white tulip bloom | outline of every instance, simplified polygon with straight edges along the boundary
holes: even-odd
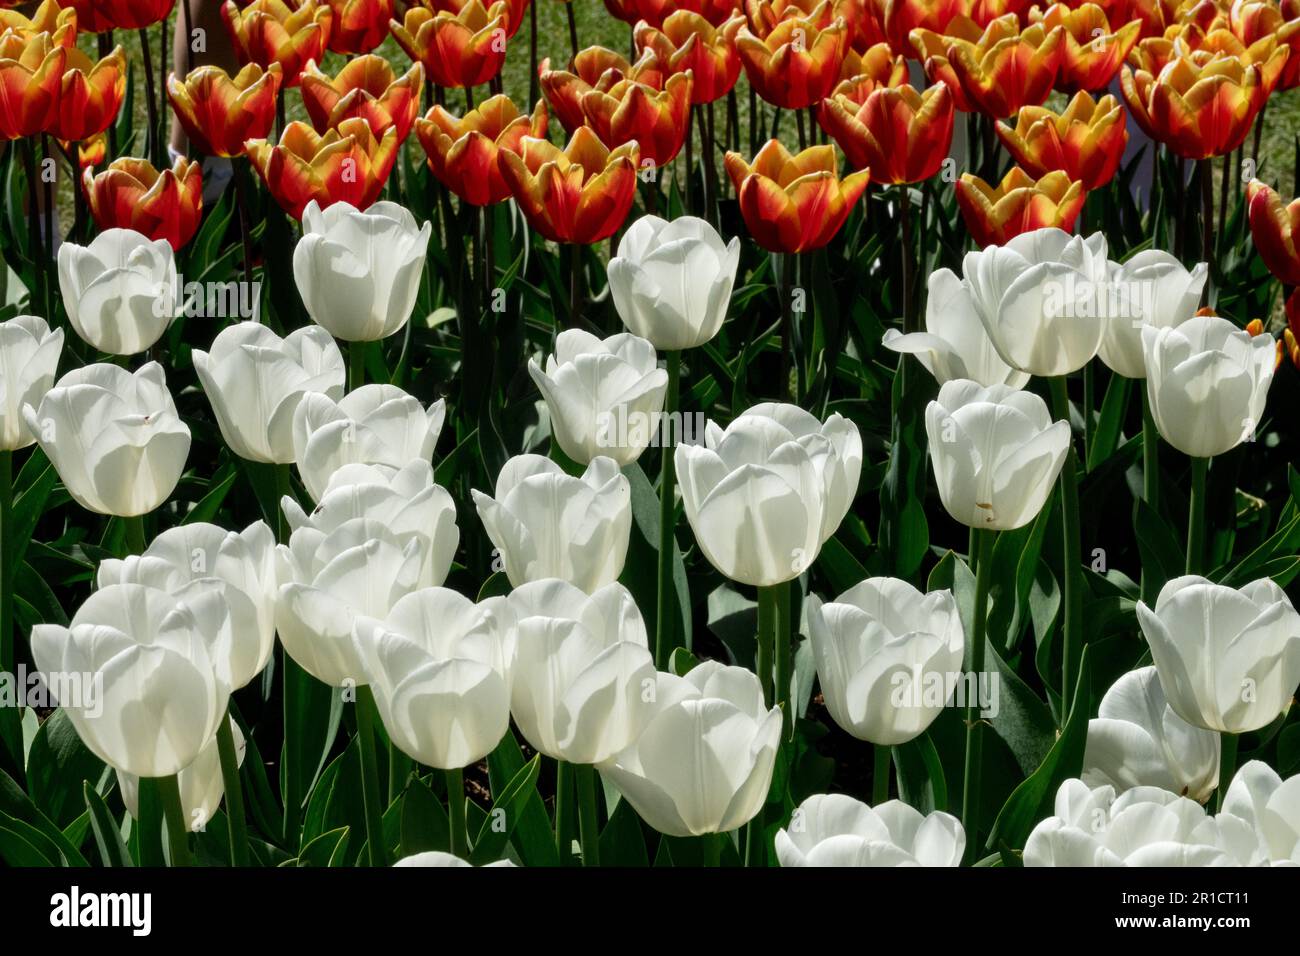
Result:
[[[428,851],[410,855],[395,862],[392,866],[399,867],[471,867],[472,864],[452,854],[440,851]],[[514,863],[508,859],[504,859],[482,865],[488,867],[515,867]]]
[[[698,665],[682,678],[659,672],[654,695],[653,715],[630,745],[597,768],[606,782],[617,788],[647,824],[662,833],[676,837],[728,832],[744,825],[758,813],[767,797],[781,734],[782,718],[780,707],[766,708],[758,678],[750,671],[709,661]]]
[[[334,473],[346,464],[369,464],[382,466],[395,471],[417,458],[430,461],[445,419],[445,402],[440,399],[424,409],[417,399],[395,386],[384,384],[367,384],[348,393],[337,402],[327,395],[314,392],[304,394],[293,417],[294,460],[305,485],[315,501],[320,500]]]
[[[937,811],[925,815],[899,800],[890,800],[875,808],[844,794],[819,794],[807,798],[794,812],[789,826],[778,831],[775,838],[775,850],[782,867],[954,867],[959,866],[967,839],[960,821],[949,814]]]
[[[159,340],[176,315],[177,270],[172,246],[164,239],[152,241],[137,231],[113,228],[100,232],[88,246],[83,247],[71,242],[63,242],[57,255],[60,290],[72,327],[83,340],[101,352],[117,355],[132,355],[149,349]]]
[[[348,342],[381,340],[401,330],[409,320],[416,303],[432,227],[428,221],[421,226],[407,209],[393,202],[379,201],[363,212],[345,202],[334,203],[322,211],[314,200],[305,208],[302,219],[303,235],[293,253],[294,278],[310,317],[335,337]]]
[[[497,478],[494,498],[474,489],[471,494],[484,528],[503,561],[506,574],[514,587],[530,582],[557,577],[591,593],[617,580],[623,569],[632,525],[630,485],[613,460],[602,456],[593,459],[580,479],[566,474],[555,461],[527,453],[508,460]]]
[[[1300,775],[1293,775],[1284,782],[1276,771],[1263,762],[1257,760],[1247,762],[1238,769],[1226,792],[1219,818],[1229,815],[1242,820],[1255,830],[1263,856],[1271,865],[1300,865]]]
[[[1092,787],[1111,785],[1118,793],[1138,786],[1154,786],[1204,803],[1217,787],[1220,761],[1220,735],[1190,724],[1177,715],[1168,704],[1154,665],[1126,673],[1102,697],[1098,717],[1089,721],[1081,780]]]
[[[1269,578],[1257,580],[1237,589],[1217,584],[1194,574],[1171,579],[1160,591],[1154,611],[1141,601],[1136,608],[1140,627],[1150,647],[1163,691],[1174,713],[1192,725],[1214,731],[1240,733],[1261,729],[1287,710],[1300,681],[1300,618],[1284,591]]]
[[[25,423],[55,467],[65,487],[80,505],[96,513],[129,517],[145,514],[161,505],[173,491],[184,468],[191,441],[190,429],[181,421],[159,364],[150,362],[132,374],[115,365],[95,364],[72,370],[41,398],[38,406],[24,405],[23,414]]]
[[[1208,277],[1208,266],[1199,262],[1190,272],[1173,256],[1161,250],[1143,250],[1122,264],[1110,263],[1108,285],[1117,307],[1107,313],[1105,333],[1098,354],[1104,364],[1120,375],[1135,379],[1146,378],[1146,369],[1142,341],[1144,328],[1174,328],[1192,318],[1198,310],[1203,289]]]
[[[65,336],[62,329],[51,331],[44,320],[34,316],[21,315],[0,323],[0,451],[12,451],[29,446],[36,441],[23,419],[21,409],[26,405],[37,406],[54,382]]]
[[[602,339],[578,329],[561,331],[555,342],[555,354],[547,358],[545,373],[531,357],[527,367],[549,410],[553,436],[567,456],[582,465],[599,456],[609,456],[621,466],[636,461],[657,432],[668,382],[667,371],[657,367],[656,348],[644,339],[624,332]]]
[[[924,595],[903,579],[875,578],[865,580],[826,605],[810,594],[806,614],[820,684],[827,708],[837,725],[852,736],[879,745],[895,745],[907,742],[925,731],[945,706],[963,669],[964,633],[955,598],[949,589]]]
[[[224,440],[238,456],[251,461],[282,464],[294,462],[293,423],[296,410],[305,393],[318,392],[337,402],[343,395],[346,371],[343,357],[334,339],[317,325],[297,329],[282,339],[266,326],[250,320],[226,327],[215,337],[211,353],[196,349],[192,353],[195,369],[209,399]]]
[[[223,798],[225,790],[220,761],[218,742],[215,735],[204,747],[194,761],[178,772],[178,782],[183,813],[191,832],[201,832],[211,820]],[[124,806],[133,817],[139,818],[139,777],[117,770],[116,775]],[[237,766],[242,766],[246,751],[246,741],[243,733],[234,718],[229,718],[235,750]]]
[[[1206,458],[1225,453],[1253,437],[1262,417],[1275,366],[1275,343],[1270,335],[1253,336],[1230,321],[1216,316],[1196,316],[1174,328],[1143,327],[1141,334],[1147,374],[1146,386],[1151,412],[1160,435],[1174,448],[1192,457]]]
[[[740,256],[740,238],[734,237],[727,245],[707,221],[686,215],[670,222],[649,214],[636,220],[621,237],[616,255],[608,264],[609,286],[615,306],[627,329],[665,351],[675,351],[702,346],[714,338],[725,320]]]
[[[1022,389],[1030,380],[1030,374],[1013,368],[1002,359],[985,329],[975,305],[968,282],[958,278],[950,269],[940,268],[929,275],[925,320],[926,331],[904,334],[895,328],[886,331],[882,344],[896,352],[913,355],[940,384],[959,379],[971,379],[984,386],[1005,385],[1015,389]]]
[[[1070,426],[1064,421],[1053,422],[1044,401],[1036,395],[1002,386],[982,387],[972,381],[948,381],[925,410],[926,429],[936,482],[944,507],[955,520],[975,529],[1010,530],[1024,526],[1035,519],[1049,496],[1070,447]]]

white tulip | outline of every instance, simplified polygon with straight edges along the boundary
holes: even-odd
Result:
[[[374,341],[393,335],[407,324],[415,306],[432,228],[428,221],[420,226],[408,210],[393,202],[379,201],[362,212],[345,202],[334,203],[322,212],[314,200],[303,210],[303,236],[293,252],[294,279],[310,317],[334,336],[347,342]]]
[[[212,818],[221,803],[225,791],[220,762],[218,742],[215,735],[203,748],[196,759],[177,774],[182,808],[190,832],[202,832]],[[139,777],[117,770],[116,775],[124,806],[133,817],[139,817]],[[230,719],[237,766],[242,766],[246,751],[246,740],[236,721]]]
[[[51,331],[44,320],[34,316],[21,315],[0,323],[0,451],[12,451],[32,445],[36,440],[21,417],[24,405],[36,406],[54,383],[64,339],[63,329]]]
[[[553,436],[567,456],[582,465],[601,455],[614,459],[621,467],[636,460],[655,435],[659,425],[668,379],[666,371],[657,367],[656,348],[643,338],[623,332],[602,340],[582,330],[572,329],[561,332],[555,342],[555,354],[547,358],[545,373],[531,357],[527,368],[548,406]]]
[[[410,855],[399,860],[392,865],[396,867],[472,867],[470,863],[450,853],[439,851],[428,851]],[[488,867],[516,867],[512,861],[505,859],[482,865]]]
[[[762,807],[768,792],[781,735],[782,715],[779,707],[766,709],[759,680],[751,671],[710,661],[696,666],[682,678],[660,672],[657,682],[653,715],[629,747],[599,767],[602,777],[625,797],[645,822],[663,834],[680,837],[732,831],[750,821]]]
[[[102,232],[86,247],[64,241],[57,255],[60,290],[72,327],[83,340],[101,352],[117,355],[132,355],[149,349],[160,339],[176,314],[177,271],[172,246],[164,239],[152,241],[137,231],[113,228]]]
[[[616,309],[627,328],[667,352],[702,346],[714,338],[726,317],[740,255],[740,239],[735,236],[727,245],[708,222],[686,215],[670,222],[649,214],[636,220],[621,237],[616,256],[608,264],[609,286]]]
[[[1283,781],[1277,772],[1262,761],[1248,761],[1238,769],[1226,792],[1219,818],[1229,815],[1241,819],[1255,830],[1263,858],[1272,865],[1300,865],[1300,774]]]
[[[395,386],[384,384],[368,384],[350,392],[337,402],[326,395],[315,392],[304,394],[293,417],[294,459],[304,483],[314,500],[320,500],[334,472],[345,465],[354,463],[378,465],[395,471],[417,458],[430,461],[445,419],[445,402],[440,399],[424,409],[417,399]]]
[[[808,601],[807,620],[819,681],[828,710],[839,727],[858,739],[889,746],[905,743],[924,732],[945,706],[963,668],[964,634],[954,595],[949,589],[923,594],[903,579],[873,578],[864,581],[826,605],[810,594]]]
[[[320,392],[335,402],[342,398],[346,373],[343,357],[333,337],[316,325],[295,330],[282,339],[259,322],[248,321],[229,326],[217,334],[210,353],[196,349],[192,352],[195,369],[212,406],[224,440],[241,458],[259,462],[283,464],[294,462],[293,425],[296,410],[306,392]]]
[[[1193,317],[1175,328],[1143,327],[1141,335],[1147,375],[1147,393],[1153,418],[1161,436],[1176,449],[1192,457],[1207,458],[1227,452],[1243,441],[1252,440],[1263,413],[1275,365],[1275,343],[1270,335],[1253,336],[1226,319],[1209,315]]]
[[[1000,530],[1016,529],[1034,520],[1044,505],[1069,451],[1070,427],[1065,421],[1053,422],[1046,405],[1037,395],[1003,386],[982,387],[972,381],[957,380],[942,385],[937,400],[928,404],[925,418],[930,453],[940,497],[950,516],[969,527]]]
[[[1105,332],[1098,354],[1104,364],[1120,375],[1135,379],[1146,378],[1146,370],[1142,340],[1142,328],[1173,328],[1192,318],[1196,313],[1208,274],[1208,265],[1199,262],[1190,272],[1173,256],[1161,250],[1143,250],[1122,264],[1110,263],[1108,285],[1117,306],[1107,314]]]
[[[224,603],[214,591],[180,600],[160,590],[135,584],[113,585],[94,592],[76,612],[67,628],[46,623],[32,627],[31,652],[47,686],[54,690],[67,684],[74,690],[58,699],[88,750],[115,769],[143,777],[170,776],[191,764],[214,736],[221,720],[225,719],[230,690],[212,660],[229,652],[222,647],[230,641],[230,624]]]
[[[555,579],[526,583],[510,593],[503,613],[507,614],[507,641],[513,644],[511,711],[523,736],[533,748],[552,758],[578,764],[601,763],[634,741],[652,712],[656,674],[643,620],[630,594],[621,584],[609,584],[589,596],[571,584]]]
[[[160,365],[151,361],[132,374],[115,365],[94,364],[68,372],[41,400],[37,407],[27,404],[23,409],[25,423],[55,467],[68,492],[82,506],[96,513],[129,517],[145,514],[161,505],[172,492],[184,468],[191,441],[189,428],[181,422]]]
[[[354,636],[357,653],[388,736],[400,750],[425,765],[443,770],[460,768],[481,760],[494,749],[508,730],[510,711],[509,654],[503,643],[502,622],[492,608],[505,600],[498,597],[478,605],[452,590],[435,587],[414,592],[397,601],[385,621],[358,620]]]
[[[1125,673],[1102,697],[1098,718],[1089,721],[1082,778],[1090,787],[1112,785],[1118,793],[1139,786],[1155,786],[1204,803],[1217,787],[1220,758],[1219,734],[1193,726],[1178,716],[1168,704],[1154,666]]]
[[[1059,376],[1081,369],[1098,351],[1106,325],[1095,296],[1107,283],[1106,238],[1099,232],[1085,239],[1052,227],[1021,233],[1003,246],[992,246],[965,254],[962,273],[969,284],[975,307],[997,352],[1009,366],[1034,375]]]
[[[1160,591],[1154,611],[1141,601],[1136,608],[1140,627],[1150,647],[1163,691],[1174,713],[1192,725],[1218,732],[1242,733],[1261,729],[1287,710],[1300,680],[1300,618],[1284,591],[1269,578],[1257,580],[1237,589],[1217,584],[1194,574],[1171,579]]]
[[[898,800],[891,800],[873,808],[845,794],[819,794],[808,798],[794,811],[789,827],[778,831],[775,838],[775,848],[781,867],[897,867],[901,866],[954,867],[959,866],[967,839],[960,821],[947,813],[936,811],[926,815]]]
[[[503,561],[508,579],[515,588],[529,581],[560,578],[589,593],[616,581],[623,569],[632,525],[630,485],[613,460],[602,456],[593,459],[580,479],[567,475],[555,461],[527,453],[508,460],[497,478],[494,498],[474,489],[472,497],[483,525]]]
[[[246,686],[266,666],[275,645],[275,604],[278,592],[274,536],[265,522],[257,521],[242,532],[228,531],[206,522],[181,525],[168,530],[155,538],[141,555],[101,561],[97,574],[97,586],[102,588],[117,584],[139,584],[163,590],[184,602],[191,595],[215,589],[226,604],[233,629],[228,655],[219,656],[213,651],[214,664],[233,691]]]
[[[291,496],[282,497],[281,505],[291,531],[299,540],[298,549],[305,553],[314,541],[321,541],[349,522],[363,520],[384,525],[401,550],[414,541],[420,558],[419,587],[441,586],[449,573],[459,541],[455,503],[446,490],[435,484],[432,467],[427,460],[416,459],[394,472],[382,467],[356,464],[345,465],[333,473],[316,508],[308,515]]]
[[[1030,375],[1011,367],[999,355],[981,321],[971,294],[969,283],[957,277],[950,269],[940,268],[929,275],[925,321],[926,331],[904,334],[896,329],[887,329],[882,344],[893,351],[914,355],[940,384],[957,379],[971,379],[985,386],[1004,385],[1020,390],[1030,381]]]

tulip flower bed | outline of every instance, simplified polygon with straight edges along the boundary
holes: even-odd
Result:
[[[174,0],[0,0],[4,298],[0,324],[0,857],[7,865],[1027,866],[1300,865],[1300,613],[1300,433],[1289,410],[1300,400],[1300,208],[1277,185],[1300,161],[1260,139],[1300,82],[1300,5],[1290,0],[1116,0],[1035,5],[1023,0],[258,0],[176,6]],[[159,62],[174,29],[190,45]]]

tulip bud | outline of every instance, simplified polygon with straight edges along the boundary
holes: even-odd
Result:
[[[22,409],[26,405],[37,406],[54,383],[63,344],[63,329],[51,330],[44,320],[34,316],[20,315],[0,323],[0,451],[11,451],[30,446],[37,439],[23,420]]]
[[[126,54],[120,46],[97,62],[93,61],[75,45],[67,49],[66,65],[61,80],[58,114],[49,127],[49,132],[59,139],[68,142],[77,142],[89,139],[105,131],[116,119],[125,96],[127,67]]]
[[[1297,247],[1296,234],[1300,227],[1300,200],[1293,200],[1285,206],[1278,192],[1257,179],[1252,179],[1247,188],[1247,196],[1250,228],[1255,249],[1273,276],[1286,285],[1300,285],[1300,251]]]
[[[192,763],[178,772],[178,781],[183,814],[191,832],[201,832],[217,811],[225,792],[217,739],[215,735],[203,748]],[[139,819],[139,777],[117,770],[116,775],[123,804],[132,817]],[[242,766],[246,752],[246,740],[238,724],[233,718],[229,718],[236,755],[237,766]]]
[[[965,848],[966,836],[960,820],[939,810],[925,815],[899,800],[891,800],[873,808],[845,794],[818,794],[808,798],[795,810],[788,828],[778,830],[775,837],[775,848],[781,867],[891,867],[904,866],[957,867]]]
[[[46,32],[27,35],[11,29],[0,34],[0,88],[7,92],[0,113],[0,140],[16,140],[34,136],[44,131],[59,116],[63,74],[66,67],[68,51]]]
[[[1173,255],[1157,250],[1143,250],[1121,265],[1111,263],[1109,285],[1118,291],[1119,309],[1106,316],[1104,336],[1098,351],[1099,358],[1112,370],[1129,378],[1146,378],[1146,370],[1142,342],[1142,328],[1174,328],[1194,316],[1209,274],[1207,264],[1199,263],[1189,272]]]
[[[507,577],[515,588],[532,581],[558,578],[590,594],[617,580],[623,569],[632,523],[630,485],[611,458],[594,457],[580,478],[566,475],[558,464],[541,456],[526,454],[509,459],[497,478],[494,498],[474,489],[472,496],[481,521],[503,561]]]
[[[118,355],[131,355],[148,350],[158,341],[176,315],[177,272],[172,247],[165,239],[151,240],[133,229],[110,229],[97,235],[88,247],[69,242],[61,243],[58,254],[59,287],[73,328],[82,339],[101,352]]]
[[[181,421],[159,364],[150,362],[132,374],[115,365],[94,364],[71,371],[40,399],[39,406],[23,405],[24,420],[57,471],[69,494],[83,507],[101,514],[131,517],[151,512],[169,497],[183,471],[191,440],[189,428]]]
[[[91,169],[83,170],[82,183],[95,221],[101,230],[120,229],[134,230],[153,240],[166,239],[177,252],[188,244],[197,231],[202,215],[202,177],[200,164],[180,156],[171,169],[159,172],[145,159],[125,158],[116,160],[102,173],[95,175]]]
[[[683,677],[658,673],[652,714],[631,744],[598,768],[604,781],[618,789],[648,825],[667,835],[681,837],[733,831],[751,820],[763,806],[768,792],[781,735],[782,715],[779,707],[766,708],[759,679],[750,671],[709,661],[696,666]]]
[[[1174,713],[1192,725],[1219,732],[1242,733],[1260,729],[1287,711],[1300,680],[1300,617],[1283,590],[1266,577],[1237,590],[1191,574],[1168,581],[1161,590],[1153,610],[1141,601],[1137,606],[1138,620],[1151,651],[1163,691]]]

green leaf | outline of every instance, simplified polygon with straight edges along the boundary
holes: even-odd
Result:
[[[345,847],[349,839],[350,830],[349,826],[343,826],[319,835],[304,846],[298,857],[298,866],[327,868],[337,856],[346,856],[346,849],[340,850],[341,846]]]
[[[1141,498],[1134,501],[1134,527],[1143,569],[1152,576],[1154,592],[1159,590],[1169,580],[1182,575],[1186,566],[1186,553],[1178,535],[1163,517]]]
[[[627,800],[619,800],[600,835],[600,861],[602,866],[621,867],[647,867],[649,863],[641,820]]]
[[[1112,455],[1118,446],[1122,428],[1129,402],[1131,380],[1118,374],[1113,374],[1103,400],[1101,409],[1087,451],[1087,470],[1091,471]]]
[[[32,741],[28,754],[27,775],[28,788],[33,801],[59,827],[65,826],[85,810],[83,784],[94,787],[102,780],[106,772],[105,764],[86,748],[64,710],[58,708],[44,720]]]
[[[89,864],[77,849],[54,823],[40,811],[8,774],[0,770],[0,818],[10,817],[30,827],[51,843],[54,849],[54,865],[85,867]]]
[[[986,648],[986,660],[995,667],[999,688],[997,713],[989,719],[996,734],[1005,742],[1023,773],[1028,776],[1043,762],[1056,740],[1056,726],[1049,708],[1002,659],[991,641]]]
[[[205,494],[203,498],[192,507],[181,523],[188,524],[211,522],[215,519],[227,495],[238,476],[238,471],[233,464],[226,467],[227,474]]]
[[[512,841],[524,866],[556,866],[560,864],[550,819],[540,794],[534,790],[523,806],[518,823],[512,835]],[[509,730],[488,758],[489,783],[493,794],[501,793],[524,766],[524,758],[513,733]]]
[[[128,867],[135,866],[122,838],[120,829],[100,796],[87,780],[83,784],[83,799],[90,817],[90,823],[96,846],[103,865],[110,867]]]
[[[286,811],[302,806],[320,774],[337,733],[342,711],[342,695],[310,675],[286,654],[280,662],[284,681],[284,739],[281,790]],[[297,834],[285,834],[291,848],[297,845]],[[293,812],[286,812],[286,823],[298,815]]]
[[[46,844],[38,838],[40,833],[25,823],[0,813],[0,857],[10,867],[50,867],[58,865],[58,857],[49,855],[40,848]]]
[[[912,740],[892,748],[900,799],[922,813],[948,810],[948,801],[946,777],[939,756],[929,733],[925,732]]]
[[[492,810],[484,821],[473,843],[470,862],[477,867],[500,859],[512,832],[519,819],[521,810],[531,795],[536,795],[536,783],[540,770],[541,755],[537,754],[514,777],[494,800]]]
[[[450,851],[450,830],[448,817],[442,802],[423,781],[413,776],[409,781],[402,800],[400,831],[400,851],[402,857],[429,851]]]

